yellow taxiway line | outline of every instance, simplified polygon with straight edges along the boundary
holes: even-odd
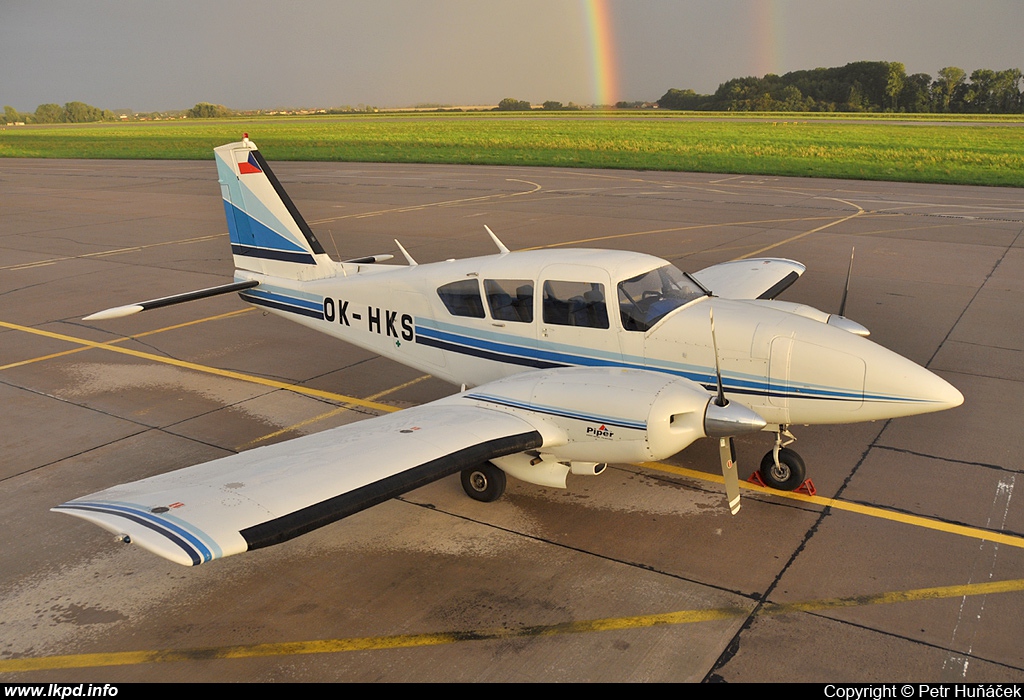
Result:
[[[183,368],[338,402],[344,407],[358,406],[388,413],[399,411],[398,407],[373,401],[375,399],[424,380],[426,375],[363,399],[334,393],[234,371],[226,370],[149,353],[115,346],[112,341],[98,342],[0,321],[0,326],[80,345],[83,349],[96,348]],[[740,487],[773,496],[860,514],[971,538],[999,543],[1018,548],[1024,548],[1024,538],[983,529],[949,523],[935,519],[898,512],[882,508],[817,496],[809,496],[794,492],[777,491],[741,481]],[[696,480],[723,483],[722,476],[657,462],[641,463],[646,468],[675,474]],[[281,433],[333,415],[336,411],[331,411],[307,421],[262,437],[243,447],[274,437]],[[222,318],[227,315],[209,318]]]
[[[185,244],[206,241],[229,235],[226,231],[221,233],[189,238],[121,248],[85,253],[78,255],[64,256],[40,260],[34,262],[0,266],[0,270],[21,270],[44,266],[68,260],[84,259],[117,255],[151,248],[177,244]]]
[[[217,315],[194,320],[132,335],[121,337],[101,343],[103,345],[111,345],[195,325],[211,321],[219,320],[256,310],[254,306]],[[0,371],[12,368],[61,357],[81,352],[89,349],[93,346],[81,345],[79,347],[51,354],[14,362],[4,365],[0,365]]]
[[[344,407],[358,406],[391,413],[400,408],[373,400],[425,380],[425,376],[383,391],[363,399],[245,374],[240,371],[234,371],[113,345],[114,341],[100,343],[0,320],[0,327],[79,345],[84,349],[95,348],[202,372],[207,374],[336,401]],[[802,501],[809,504],[901,523],[976,539],[985,540],[1024,549],[1024,537],[944,522],[940,520],[902,513],[872,506],[865,506],[844,500],[807,495],[793,491],[778,491],[742,481],[740,487],[776,497]],[[639,465],[645,468],[677,475],[700,481],[724,482],[721,476],[661,463],[650,462]],[[249,446],[280,434],[329,417],[338,411],[331,410],[305,422],[262,437],[244,446]],[[230,315],[221,315],[168,327],[172,328]],[[158,330],[136,336],[156,334]],[[12,363],[0,369],[18,364]],[[55,357],[57,353],[44,357]]]
[[[883,508],[818,496],[812,496],[791,491],[780,491],[746,482],[740,482],[741,488],[772,496],[864,515],[911,525],[918,527],[1006,545],[1018,548],[1024,548],[1024,537],[997,532],[989,530],[944,522],[936,519],[894,511]],[[722,476],[693,470],[657,462],[646,462],[639,465],[653,470],[667,472],[694,479],[719,483],[725,483]]]
[[[384,412],[396,412],[397,407],[369,400],[361,399],[248,374],[222,369],[116,346],[108,342],[98,342],[2,321],[0,327],[7,328],[80,345],[89,348],[99,349],[205,373],[306,395]]]
[[[435,646],[465,642],[554,636],[645,628],[735,619],[749,615],[753,607],[729,606],[717,608],[676,611],[658,614],[585,620],[511,628],[487,629],[274,643],[178,649],[149,650],[7,659],[0,661],[0,673],[145,664],[331,653]],[[789,603],[767,603],[757,612],[758,616],[824,611],[883,604],[943,599],[1024,591],[1024,579],[1011,580],[895,591],[851,597],[819,599]]]
[[[750,609],[741,607],[673,611],[669,613],[566,622],[509,629],[452,631],[448,632],[169,650],[134,651],[0,660],[0,673],[217,659],[244,658],[431,646],[469,641],[548,636],[640,628],[669,624],[688,624],[741,617],[749,614]],[[397,407],[376,403],[373,399],[425,379],[421,377],[366,398],[361,399],[119,347],[113,344],[132,338],[98,342],[0,321],[0,327],[29,333],[79,345],[76,350],[99,349],[238,380],[388,412],[397,411]],[[774,615],[798,612],[815,612],[843,608],[1024,591],[1024,579],[1012,580],[919,589],[788,603],[768,603],[761,608],[758,615]],[[797,501],[856,513],[1020,548],[1024,548],[1024,538],[939,521],[932,519],[834,499],[773,490],[741,482],[743,488]],[[649,462],[639,466],[699,480],[722,483],[722,477],[662,463]],[[246,309],[135,335],[141,336],[243,313]],[[67,354],[57,353],[4,366],[9,367]]]

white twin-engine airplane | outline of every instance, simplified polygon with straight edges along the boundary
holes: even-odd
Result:
[[[775,445],[763,459],[760,472],[768,486],[793,490],[804,481],[804,462],[783,444],[790,425],[870,421],[942,410],[962,404],[961,392],[929,371],[865,338],[866,329],[842,316],[772,299],[802,274],[805,266],[789,260],[761,259],[728,262],[688,275],[662,259],[638,253],[602,250],[543,250],[512,253],[487,229],[499,252],[490,256],[418,265],[399,244],[408,266],[382,265],[383,255],[335,263],[325,252],[249,137],[214,149],[236,268],[235,283],[104,311],[86,319],[104,319],[235,290],[250,303],[458,385],[464,390],[438,401],[108,489],[58,506],[55,510],[81,517],[172,561],[192,565],[284,541],[459,471],[467,494],[483,502],[499,498],[507,475],[538,485],[565,488],[567,473],[596,475],[610,462],[661,461],[703,437],[718,438],[730,511],[740,509],[733,436],[758,431],[775,432]]]

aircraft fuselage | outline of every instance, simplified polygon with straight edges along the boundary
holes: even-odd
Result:
[[[630,292],[631,285],[669,264],[660,259],[639,253],[597,250],[546,251],[512,253],[410,266],[378,265],[344,266],[349,275],[300,282],[239,270],[235,278],[260,280],[258,288],[240,293],[245,299],[309,327],[458,385],[476,386],[529,369],[569,366],[603,366],[647,369],[681,376],[712,389],[715,385],[715,360],[709,317],[714,310],[718,351],[725,394],[761,415],[772,429],[778,425],[843,423],[876,420],[940,410],[960,404],[962,396],[945,381],[907,359],[855,334],[792,312],[782,302],[729,300],[698,292],[690,298],[664,299],[661,291]],[[640,316],[641,308],[653,322],[649,326]],[[658,306],[671,309],[659,317]]]

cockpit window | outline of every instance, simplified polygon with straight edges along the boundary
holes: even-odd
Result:
[[[495,320],[527,323],[533,321],[533,308],[534,286],[532,280],[496,280],[486,279],[484,283],[484,289],[491,316]]]
[[[441,286],[437,290],[438,295],[450,313],[456,316],[484,318],[485,314],[478,283],[476,279],[464,279]]]
[[[673,265],[667,265],[621,282],[618,286],[618,295],[621,319],[624,329],[635,331],[645,331],[651,328],[662,318],[675,309],[705,295],[704,291],[692,280]]]
[[[605,300],[604,285],[598,283],[550,280],[544,283],[543,294],[543,319],[545,323],[582,327],[599,328],[610,328]]]

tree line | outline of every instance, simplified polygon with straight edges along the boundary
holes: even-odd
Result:
[[[662,109],[732,111],[964,113],[1012,114],[1024,112],[1024,97],[1021,89],[1024,78],[1020,69],[997,70],[979,69],[968,75],[963,69],[953,66],[942,68],[934,79],[926,73],[907,75],[902,62],[853,62],[842,67],[795,71],[781,75],[769,74],[762,77],[735,78],[721,84],[713,95],[701,95],[692,90],[669,89],[656,104]]]
[[[102,121],[115,118],[113,112],[95,107],[82,102],[68,102],[62,106],[54,103],[40,104],[33,113],[21,113],[9,105],[4,107],[4,123],[36,123],[40,124],[59,123],[81,123]]]
[[[1004,70],[976,69],[969,75],[959,67],[951,66],[940,69],[935,78],[925,73],[907,75],[903,63],[865,60],[838,67],[796,71],[781,75],[769,74],[762,77],[735,78],[721,84],[713,95],[698,94],[692,89],[669,89],[656,103],[660,109],[730,111],[951,113],[1011,114],[1024,113],[1024,74],[1017,68]],[[33,113],[22,113],[10,106],[4,106],[4,123],[82,123],[117,119],[115,113],[80,102],[40,104]],[[201,102],[183,114],[189,118],[213,118],[231,116],[237,113],[223,105]],[[533,108],[529,101],[506,98],[495,109],[499,111],[525,111]],[[546,100],[541,107],[545,110],[579,110],[581,106]],[[651,104],[620,102],[614,106],[622,109],[647,107]]]

